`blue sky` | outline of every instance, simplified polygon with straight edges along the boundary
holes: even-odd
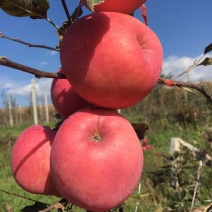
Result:
[[[154,0],[147,0],[146,4],[148,16],[148,22],[149,26],[158,36],[162,44],[164,52],[164,60],[162,72],[166,74],[171,73],[175,76],[190,66],[196,58],[200,57],[203,52],[205,47],[212,42],[212,15],[211,11],[212,5],[212,0],[179,0],[177,1],[163,0],[158,1]],[[9,16],[0,9],[0,30],[3,34],[11,37],[18,38],[23,41],[35,44],[41,44],[54,47],[58,44],[58,38],[56,34],[56,29],[45,20],[33,20],[29,18],[20,18]],[[45,71],[54,72],[60,67],[59,53],[54,52],[46,49],[30,48],[21,44],[0,38],[0,56],[5,56],[9,59],[28,66]],[[30,101],[30,83],[31,79],[36,79],[37,92],[40,99],[39,101],[43,101],[43,95],[50,92],[51,79],[37,79],[32,75],[13,69],[11,69],[0,65],[0,94],[3,90],[7,93],[9,93],[15,97],[18,103],[22,105],[29,105]],[[65,20],[67,20],[60,1],[50,0],[50,8],[48,11],[48,17],[60,27]],[[212,66],[196,68],[190,72],[189,77],[190,81],[212,80]],[[71,14],[78,5],[78,1],[67,1],[69,10]],[[135,12],[135,17],[142,21],[140,9]],[[83,8],[84,12],[83,15],[89,14],[89,11]],[[0,99],[0,107],[2,107],[2,99]],[[211,54],[206,56],[212,56]]]

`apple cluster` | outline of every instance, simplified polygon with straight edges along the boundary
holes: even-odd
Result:
[[[13,148],[11,160],[12,173],[17,183],[24,189],[32,193],[62,197],[74,204],[89,211],[100,212],[107,211],[122,204],[135,190],[140,180],[143,166],[143,153],[140,141],[134,129],[128,120],[116,111],[117,109],[130,107],[141,101],[150,93],[157,82],[161,71],[163,53],[160,41],[154,32],[147,26],[129,14],[142,5],[146,0],[105,0],[103,3],[94,7],[94,12],[75,21],[65,33],[61,45],[60,51],[61,67],[58,71],[65,74],[66,79],[53,79],[51,89],[51,96],[54,107],[63,118],[61,126],[56,130],[45,126],[37,125],[26,128],[17,139]],[[82,0],[83,4],[88,7],[86,0]]]

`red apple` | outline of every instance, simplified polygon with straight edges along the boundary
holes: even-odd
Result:
[[[12,152],[11,159],[11,163],[12,173],[17,183],[25,190],[31,193],[40,194],[61,196],[58,192],[53,183],[50,171],[50,154],[52,142],[55,136],[56,132],[52,130],[48,127],[46,127],[39,125],[35,125],[27,128],[23,131],[17,139],[14,145]]]
[[[79,96],[68,81],[67,79],[56,79],[56,78],[52,80],[51,91],[51,96],[52,102],[54,106],[57,111],[63,118],[67,118],[68,116],[81,109],[87,107],[91,106],[91,104],[86,101]],[[62,70],[60,69],[59,68],[58,72],[62,73]]]
[[[106,0],[102,3],[94,6],[94,11],[97,12],[107,11],[110,12],[117,12],[129,14],[133,13],[136,9],[137,9],[143,4],[147,1],[145,0]],[[87,4],[87,0],[82,0],[82,3],[89,9],[90,9]]]
[[[156,35],[152,30],[137,19],[131,16],[125,14],[112,12],[96,12],[81,18],[71,25],[65,34],[62,42],[60,55],[62,67],[68,80],[79,95],[87,101],[101,107],[110,108],[124,108],[129,107],[143,100],[152,90],[157,82],[161,72],[163,56],[161,43]]]
[[[53,143],[50,159],[52,176],[56,187],[64,198],[76,205],[87,210],[96,212],[101,211],[106,211],[115,207],[121,204],[130,196],[137,186],[139,182],[142,170],[143,162],[143,154],[141,145],[137,136],[131,124],[122,116],[113,110],[88,108],[76,112],[65,120],[59,129]]]

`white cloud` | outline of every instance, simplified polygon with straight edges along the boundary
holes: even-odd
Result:
[[[7,90],[7,93],[10,93],[12,95],[16,95],[21,97],[25,97],[28,98],[30,94],[31,90],[31,82],[30,82],[26,84],[18,84],[14,82],[9,82],[10,86]],[[50,91],[52,79],[39,79],[41,80],[36,80],[36,85],[35,83],[36,88],[36,92],[38,96],[44,96],[46,94],[50,94]]]
[[[38,95],[41,96],[46,94],[50,94],[51,85],[52,81],[52,79],[41,79],[37,81],[36,86],[36,90]]]
[[[9,82],[5,82],[7,83],[1,85],[0,88],[3,89],[9,89],[13,88],[13,83]]]
[[[44,66],[48,64],[50,62],[46,61],[43,61],[39,63],[40,66]]]
[[[29,83],[29,85],[21,85],[13,84],[13,88],[11,88],[8,90],[8,94],[9,93],[13,95],[16,95],[24,97],[27,95],[28,96],[30,92],[31,87]]]
[[[200,58],[200,56],[199,56],[195,58],[189,57],[184,57],[170,56],[164,60],[163,65],[162,73],[166,75],[170,73],[175,76],[176,76],[186,70],[193,64],[196,59]],[[203,80],[207,81],[212,80],[212,66],[200,66],[193,68],[189,73],[189,81],[198,81]],[[212,57],[212,55],[209,54],[205,56],[208,57]],[[183,75],[182,77],[178,79],[181,80],[183,80]]]
[[[51,50],[53,51],[50,51],[50,55],[53,56],[59,53],[60,52],[55,51]]]
[[[2,76],[1,75],[0,86],[0,90],[3,90],[8,89],[13,87],[13,82],[11,82],[11,80],[6,77]]]

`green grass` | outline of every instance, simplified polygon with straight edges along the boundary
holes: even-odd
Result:
[[[20,125],[22,126],[17,126],[12,128],[10,127],[1,127],[0,130],[0,141],[1,143],[6,142],[10,142],[14,141],[17,137],[28,125]]]
[[[31,125],[29,124],[22,124],[24,125],[20,125],[13,127],[2,127],[1,125],[0,130],[0,143],[8,142],[12,142],[15,141],[15,140],[23,130],[29,126]],[[50,122],[48,126],[54,128],[55,124],[54,122]]]

